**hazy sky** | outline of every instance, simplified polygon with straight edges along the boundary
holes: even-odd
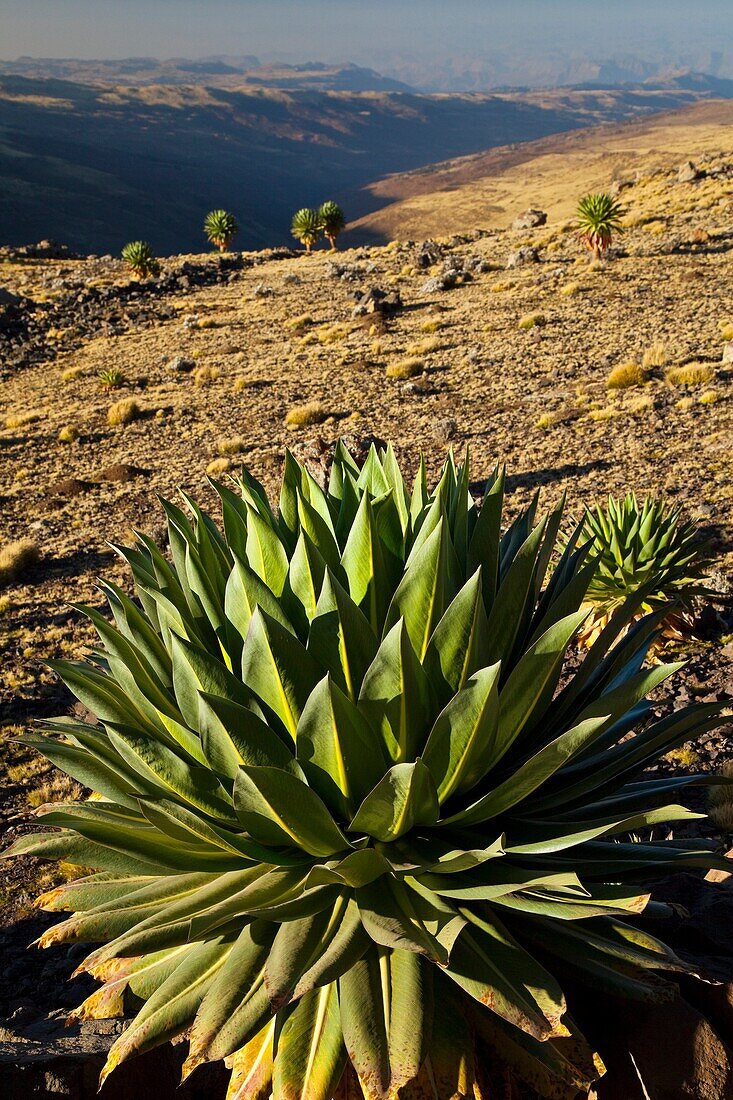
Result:
[[[700,50],[729,52],[733,44],[732,0],[0,0],[0,58],[10,59],[23,55],[63,57],[188,56],[253,54],[288,59],[350,60],[379,67],[397,58],[445,58],[452,55],[480,58],[505,51],[541,58],[543,53],[600,58],[622,54],[657,59],[662,56],[684,61]]]

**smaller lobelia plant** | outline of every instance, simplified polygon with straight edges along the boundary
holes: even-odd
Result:
[[[310,253],[313,246],[317,241],[320,235],[322,226],[319,212],[311,208],[302,208],[295,213],[292,221],[291,230],[292,235],[305,246],[306,251]]]
[[[99,381],[102,386],[107,389],[116,389],[122,387],[125,381],[124,375],[120,369],[116,367],[112,367],[101,370],[98,375]]]
[[[211,243],[222,252],[228,251],[232,241],[239,230],[239,225],[234,215],[223,209],[215,209],[208,213],[204,221],[204,232]]]
[[[158,262],[149,243],[145,241],[139,240],[128,243],[122,250],[122,257],[134,274],[141,278],[157,275],[160,269]]]
[[[689,614],[695,597],[711,595],[700,579],[708,563],[708,544],[700,538],[695,523],[682,521],[680,509],[648,496],[641,503],[633,492],[620,499],[609,496],[607,505],[587,508],[582,524],[581,541],[592,543],[591,554],[597,554],[596,568],[587,590],[585,600],[592,610],[582,632],[583,639],[591,644],[616,611],[633,594],[646,590],[638,614],[659,612],[667,636],[680,638],[682,626],[689,625]]]
[[[332,250],[336,250],[337,246],[337,238],[344,229],[346,224],[344,214],[342,208],[335,202],[330,200],[321,205],[318,213],[321,227],[325,237],[329,241]]]
[[[621,221],[624,210],[614,197],[605,192],[587,194],[581,199],[577,207],[578,235],[592,253],[595,259],[599,260],[611,245],[613,234],[623,232]]]

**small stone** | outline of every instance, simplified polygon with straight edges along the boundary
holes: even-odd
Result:
[[[539,251],[534,246],[523,246],[508,255],[506,263],[506,267],[510,269],[539,262]]]
[[[547,213],[541,210],[533,208],[529,208],[514,221],[512,227],[515,230],[524,230],[545,225],[547,221]]]
[[[174,372],[181,373],[190,373],[195,367],[196,363],[194,359],[178,355],[171,358],[167,363],[168,369]]]
[[[445,443],[455,439],[458,433],[458,423],[454,418],[446,417],[437,420],[433,427],[433,437],[439,442]]]
[[[693,182],[701,177],[701,172],[692,161],[687,161],[679,166],[677,174],[677,179],[679,183]]]
[[[722,362],[726,364],[733,363],[733,341],[728,341],[724,343],[723,348]]]

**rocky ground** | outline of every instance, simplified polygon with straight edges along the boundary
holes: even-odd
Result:
[[[116,258],[75,258],[55,246],[0,253],[0,544],[29,537],[41,556],[21,578],[0,588],[0,703],[4,744],[0,788],[9,840],[26,827],[34,806],[69,795],[68,782],[14,740],[39,717],[68,712],[73,701],[42,663],[45,658],[82,655],[91,637],[73,603],[99,604],[95,577],[128,583],[109,543],[126,542],[135,528],[162,536],[162,514],[156,498],[185,489],[214,509],[207,473],[222,477],[242,461],[274,492],[287,446],[319,467],[339,434],[357,444],[371,437],[392,441],[410,471],[422,449],[434,475],[450,448],[470,448],[476,492],[498,458],[509,465],[509,509],[519,508],[539,488],[547,508],[566,492],[571,516],[586,503],[630,489],[664,495],[697,520],[716,552],[710,580],[721,600],[699,611],[694,634],[675,649],[690,659],[674,689],[679,700],[733,698],[733,528],[730,509],[733,424],[732,156],[719,155],[682,171],[674,163],[617,184],[627,209],[626,230],[605,262],[592,265],[569,224],[548,224],[348,251],[176,257],[163,261],[159,278],[137,282]],[[24,947],[40,931],[29,901],[51,878],[47,867],[27,861],[5,866],[0,883],[5,925],[5,979],[0,984],[0,1016],[33,1043],[33,1000],[58,1007],[58,977],[74,960],[44,958]],[[730,756],[730,726],[685,749],[665,767],[718,769]],[[642,380],[626,389],[608,388],[611,371],[631,361],[641,368]],[[110,409],[122,400],[133,418],[122,424]],[[732,838],[708,825],[727,848]]]

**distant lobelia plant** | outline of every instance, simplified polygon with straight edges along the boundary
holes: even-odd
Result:
[[[122,256],[134,274],[141,278],[157,275],[160,268],[149,243],[144,241],[133,241],[123,247]]]
[[[362,470],[339,443],[326,491],[288,454],[277,508],[246,470],[233,488],[214,484],[223,506],[223,531],[185,494],[189,514],[165,501],[171,561],[146,534],[119,552],[134,573],[137,601],[112,583],[103,586],[117,626],[93,608],[82,608],[101,636],[93,661],[52,664],[99,724],[63,717],[25,741],[103,798],[43,808],[44,832],[21,837],[8,852],[65,860],[91,872],[40,897],[41,908],[74,914],[45,932],[39,943],[99,943],[79,967],[104,983],[73,1015],[80,1019],[138,1013],[110,1049],[102,1079],[127,1058],[178,1037],[189,1042],[184,1077],[204,1062],[226,1059],[233,1070],[229,1097],[324,1100],[355,1095],[355,1073],[366,1100],[495,1096],[486,1074],[506,1065],[544,1097],[573,1097],[604,1071],[579,1029],[566,979],[591,991],[603,1024],[607,994],[628,1004],[669,998],[674,974],[695,972],[640,923],[650,899],[647,882],[678,869],[730,866],[704,839],[656,840],[650,827],[699,817],[667,799],[686,783],[706,784],[710,776],[664,777],[646,770],[666,752],[722,722],[723,703],[695,704],[657,719],[646,697],[680,666],[643,666],[659,622],[653,614],[622,635],[642,600],[629,595],[583,660],[568,667],[566,657],[587,617],[582,607],[596,567],[577,535],[554,557],[563,505],[538,521],[535,501],[502,531],[504,473],[494,470],[479,508],[469,492],[470,470],[448,458],[435,488],[429,488],[423,461],[408,489],[391,448],[371,451]]]
[[[337,248],[337,239],[339,235],[344,229],[346,224],[344,214],[341,208],[336,202],[329,200],[320,207],[318,214],[322,231],[329,242],[333,251]]]
[[[291,230],[293,236],[305,246],[307,252],[311,252],[314,244],[318,241],[322,228],[319,212],[311,208],[302,208],[295,213],[292,221]]]
[[[204,231],[209,241],[222,252],[227,252],[233,239],[239,230],[237,219],[228,211],[221,209],[216,209],[208,213],[204,221]]]
[[[621,499],[609,496],[606,506],[597,505],[586,510],[582,527],[581,542],[585,540],[597,563],[586,593],[586,602],[593,610],[582,631],[585,641],[592,642],[617,610],[633,594],[643,594],[638,613],[660,613],[667,634],[679,637],[680,628],[685,625],[695,597],[712,595],[701,580],[709,559],[709,545],[701,539],[694,522],[682,522],[680,509],[650,496],[640,502],[633,492]]]
[[[611,245],[613,234],[623,232],[621,221],[624,211],[622,207],[613,196],[605,192],[587,194],[580,201],[577,208],[578,234],[596,259],[600,259]]]

